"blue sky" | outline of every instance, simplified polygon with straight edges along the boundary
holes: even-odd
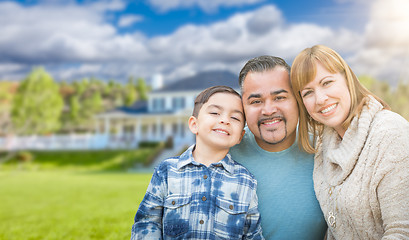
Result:
[[[74,80],[86,77],[94,77],[124,81],[130,76],[143,77],[148,80],[155,74],[162,74],[165,81],[170,81],[191,75],[201,71],[220,69],[238,73],[245,62],[252,57],[267,54],[283,57],[289,64],[300,51],[315,44],[324,44],[338,51],[347,61],[358,75],[364,74],[395,83],[399,80],[409,80],[409,0],[328,0],[324,1],[284,0],[277,1],[259,0],[146,0],[142,1],[112,0],[95,1],[85,0],[30,0],[8,1],[0,0],[0,78],[4,80],[22,80],[34,66],[43,66],[57,80]]]

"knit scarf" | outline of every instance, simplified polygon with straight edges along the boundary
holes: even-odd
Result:
[[[322,157],[318,158],[321,162],[317,164],[323,165],[324,173],[326,181],[331,185],[334,186],[341,184],[349,175],[354,168],[357,161],[366,141],[372,121],[376,113],[383,109],[383,106],[371,96],[363,107],[360,116],[355,116],[351,122],[342,139],[333,128],[325,126],[323,130],[322,138],[318,147],[317,154],[322,154]]]

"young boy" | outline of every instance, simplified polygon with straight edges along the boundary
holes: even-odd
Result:
[[[196,136],[196,143],[178,157],[166,159],[156,167],[146,193],[135,216],[135,221],[132,228],[131,240],[142,239],[263,239],[258,208],[258,201],[256,193],[257,182],[248,170],[231,159],[228,153],[229,148],[240,142],[244,132],[245,118],[240,95],[230,87],[224,86],[214,86],[203,91],[196,97],[193,113],[189,120],[189,128]]]

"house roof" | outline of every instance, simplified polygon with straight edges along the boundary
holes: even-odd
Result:
[[[194,76],[181,79],[163,87],[163,88],[153,91],[154,93],[158,93],[188,91],[200,91],[212,86],[221,85],[226,85],[231,87],[235,89],[239,89],[238,76],[228,71],[208,71],[206,72],[201,72]],[[117,114],[133,115],[160,114],[169,114],[173,112],[168,110],[160,112],[148,112],[148,105],[147,101],[136,101],[133,105],[129,106],[123,106],[99,115],[99,116],[103,116]]]
[[[236,75],[228,71],[209,71],[205,72],[202,72],[190,77],[184,78],[167,85],[160,89],[153,91],[154,93],[165,92],[184,91],[199,90],[203,90],[209,87],[219,85],[226,85],[231,87],[235,89],[239,89],[238,79],[238,75]]]

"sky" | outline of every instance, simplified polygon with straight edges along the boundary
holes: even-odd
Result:
[[[20,0],[10,1],[0,0],[0,80],[23,80],[34,67],[42,66],[57,81],[70,81],[93,77],[105,80],[113,79],[125,83],[130,76],[145,78],[148,82],[154,75],[161,74],[165,83],[193,75],[199,72],[211,70],[227,70],[237,74],[248,59],[261,55],[274,55],[284,58],[290,65],[297,54],[305,48],[318,44],[324,44],[336,50],[347,62],[358,76],[367,75],[395,84],[401,80],[409,83],[409,0],[327,0],[323,1],[285,0],[144,0],[137,1],[123,0]]]

